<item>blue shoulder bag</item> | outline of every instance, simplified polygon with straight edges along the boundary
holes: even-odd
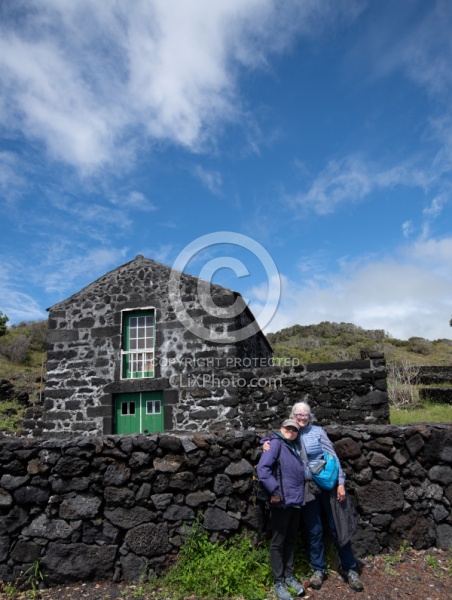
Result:
[[[332,455],[324,451],[323,460],[319,461],[311,470],[311,474],[312,478],[321,489],[330,490],[334,488],[337,484],[339,472],[339,464],[336,458]]]

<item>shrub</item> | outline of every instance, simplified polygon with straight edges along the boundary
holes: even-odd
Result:
[[[410,337],[408,341],[407,349],[412,352],[419,354],[426,355],[430,354],[432,350],[432,342],[421,337]]]
[[[13,400],[7,401],[0,402],[0,431],[7,433],[13,433],[17,431],[19,427],[18,423],[22,417],[24,412],[24,408],[20,406],[17,400]]]
[[[48,325],[46,320],[42,320],[40,321],[32,321],[27,324],[30,333],[31,341],[31,348],[34,350],[40,351],[44,350],[46,345],[47,331]]]
[[[27,357],[31,344],[31,338],[24,334],[20,334],[8,340],[8,341],[0,344],[0,354],[4,355],[11,361],[16,363],[20,363],[24,362]]]
[[[6,332],[6,324],[9,320],[9,319],[1,310],[0,312],[0,336],[4,335]]]
[[[418,393],[416,386],[419,373],[419,369],[405,360],[401,363],[395,363],[388,365],[388,396],[390,405],[397,407],[409,406],[416,403]]]
[[[187,538],[181,549],[178,562],[162,581],[165,598],[169,597],[180,600],[190,597],[198,597],[207,600],[230,600],[235,597],[240,597],[246,600],[264,600],[267,596],[265,589],[271,587],[272,578],[269,563],[269,555],[268,548],[254,548],[250,538],[241,533],[225,543],[210,543],[208,534],[199,524],[195,524],[191,529]]]

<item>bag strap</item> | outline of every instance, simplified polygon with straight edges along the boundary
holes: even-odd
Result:
[[[281,451],[283,442],[279,440],[279,446],[276,458],[275,465],[275,471],[277,471],[278,470],[278,466],[280,467],[280,456]],[[281,493],[283,504],[285,504],[285,498],[283,485],[281,468],[280,468],[279,469],[279,481],[281,492]]]
[[[308,459],[304,443],[303,436],[300,436],[300,451],[301,457],[306,466],[309,466]]]

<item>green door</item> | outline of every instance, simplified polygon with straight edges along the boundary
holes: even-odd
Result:
[[[148,433],[159,432],[164,432],[163,399],[163,392],[141,392],[137,393],[126,393],[115,395],[116,433],[121,434]]]

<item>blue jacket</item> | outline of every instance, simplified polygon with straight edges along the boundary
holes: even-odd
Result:
[[[339,471],[338,484],[345,484],[345,474],[341,468],[339,459],[332,443],[328,437],[326,432],[322,427],[311,424],[302,429],[301,428],[296,441],[296,443],[300,449],[300,444],[303,444],[308,458],[309,467],[313,467],[323,456],[323,452],[325,451],[334,456],[339,461]],[[308,468],[305,472],[306,478],[310,480],[311,476]]]
[[[270,506],[281,508],[285,506],[300,506],[304,504],[304,469],[295,445],[285,439],[278,433],[274,433],[269,437],[270,445],[270,450],[263,452],[257,466],[257,473],[259,479],[271,495],[278,495],[285,499],[283,502],[278,504],[273,504]],[[274,474],[274,469],[280,444],[282,445],[279,457],[279,465]],[[282,481],[282,491],[280,485],[280,481]]]

